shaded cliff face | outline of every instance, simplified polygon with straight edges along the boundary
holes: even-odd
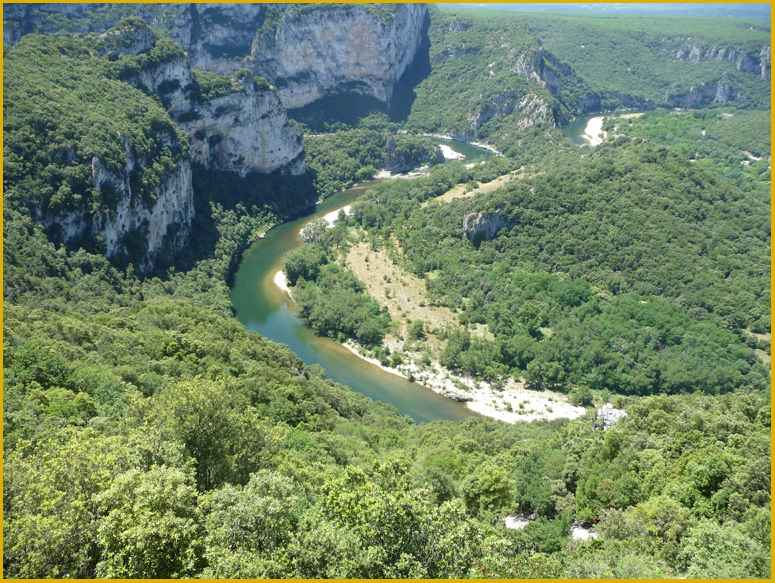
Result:
[[[419,46],[423,20],[428,9],[422,4],[400,4],[391,19],[380,19],[372,12],[361,6],[338,7],[318,6],[314,7],[252,4],[223,5],[204,4],[178,8],[179,16],[166,23],[158,23],[171,31],[175,40],[189,52],[193,68],[229,75],[246,66],[275,85],[283,105],[288,108],[301,107],[326,95],[347,92],[369,95],[383,101],[389,100],[395,84],[412,61]]]
[[[290,122],[274,88],[261,78],[255,78],[252,72],[245,69],[232,76],[221,76],[199,72],[198,82],[183,50],[169,40],[147,41],[145,32],[151,33],[144,21],[130,17],[131,26],[123,22],[99,37],[108,46],[119,46],[117,50],[106,49],[102,51],[139,56],[134,60],[129,57],[123,70],[130,72],[122,78],[134,87],[151,89],[157,93],[170,116],[190,138],[192,160],[213,169],[234,171],[243,176],[252,171],[269,172],[286,166],[294,174],[304,173],[303,137]]]
[[[125,61],[139,59],[135,49],[147,49],[152,40],[143,22],[125,23],[96,43],[29,35],[4,55],[4,127],[5,151],[4,201],[49,228],[53,238],[96,250],[110,256],[129,250],[135,266],[150,266],[154,255],[165,247],[173,252],[183,242],[194,213],[189,141],[153,96],[132,88],[120,79]],[[117,55],[113,61],[95,56],[103,52]]]
[[[476,244],[484,240],[492,240],[502,228],[510,229],[518,223],[510,222],[503,218],[502,211],[506,207],[502,206],[491,212],[485,212],[473,213],[464,217],[463,226],[465,234],[468,239]]]
[[[698,108],[705,107],[713,103],[723,104],[728,102],[733,97],[734,91],[730,77],[727,73],[723,73],[721,79],[716,83],[708,83],[690,87],[689,91],[677,94],[673,94],[668,90],[665,95],[665,101],[671,104],[689,108]]]
[[[61,228],[60,235],[65,242],[80,236],[101,237],[104,242],[107,256],[126,251],[125,236],[136,229],[142,231],[145,241],[145,259],[140,267],[147,268],[153,266],[152,256],[162,250],[166,243],[170,251],[178,251],[185,242],[194,213],[194,206],[190,163],[186,161],[180,163],[176,171],[168,175],[154,191],[155,202],[146,204],[131,188],[131,175],[136,163],[129,146],[125,141],[127,164],[121,171],[111,171],[96,157],[91,160],[91,175],[94,186],[98,190],[108,187],[118,195],[118,204],[114,211],[101,213],[95,216],[84,209],[69,211],[46,217],[41,222],[48,227],[57,225]]]
[[[716,46],[707,47],[702,45],[692,44],[686,44],[670,55],[677,60],[687,59],[695,63],[702,61],[717,60],[725,60],[734,65],[737,71],[758,74],[764,81],[769,81],[771,61],[770,53],[772,49],[769,45],[762,47],[758,54],[750,54],[732,47]]]

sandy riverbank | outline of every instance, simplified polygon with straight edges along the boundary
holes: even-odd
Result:
[[[418,383],[444,396],[460,402],[465,402],[468,408],[482,415],[501,420],[511,424],[521,421],[529,422],[538,419],[577,418],[585,413],[585,409],[568,403],[565,395],[548,391],[535,391],[526,389],[521,381],[509,380],[502,389],[493,388],[490,383],[457,376],[441,367],[437,362],[432,362],[431,367],[420,367],[412,362],[394,367],[382,365],[378,360],[360,354],[361,346],[349,339],[343,346],[356,356],[378,367],[384,371]],[[274,277],[275,284],[286,292],[290,294],[285,275],[279,270]],[[400,346],[389,346],[392,352],[400,350]],[[407,361],[420,356],[409,354]]]
[[[347,205],[341,209],[333,211],[325,215],[324,215],[323,219],[328,223],[329,227],[333,227],[333,225],[337,219],[339,214],[340,210],[344,211],[345,215],[349,216],[351,212],[351,206]]]
[[[290,295],[290,292],[286,276],[282,270],[279,270],[275,275],[273,280],[276,285],[282,290]]]
[[[465,155],[454,151],[451,147],[441,144],[438,146],[441,150],[443,155],[446,160],[463,159],[465,158]]]
[[[478,381],[456,376],[441,367],[437,362],[433,362],[430,367],[421,368],[413,363],[394,367],[385,366],[375,359],[359,354],[360,346],[350,339],[344,346],[354,354],[387,372],[413,381],[455,401],[465,402],[468,408],[482,415],[513,424],[520,421],[528,422],[539,419],[576,418],[584,414],[586,409],[569,404],[565,395],[548,391],[535,391],[526,389],[521,381],[509,380],[502,389],[495,389],[487,381]],[[399,346],[391,347],[391,351],[395,351]]]
[[[429,137],[443,140],[448,141],[457,141],[463,143],[469,144],[476,147],[489,151],[498,156],[503,156],[503,154],[494,147],[490,145],[479,142],[473,141],[469,142],[464,140],[457,140],[447,135],[434,134],[430,133],[423,133],[422,136],[425,137]]]
[[[400,178],[405,179],[411,179],[429,175],[428,174],[429,166],[425,165],[406,173],[392,173],[389,171],[384,169],[379,171],[375,178],[376,179],[388,180]]]
[[[606,132],[601,131],[604,121],[604,117],[593,117],[588,121],[583,138],[588,142],[590,146],[596,146],[602,143],[604,138],[606,137]]]

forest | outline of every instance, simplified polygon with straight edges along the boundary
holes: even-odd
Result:
[[[640,103],[664,93],[666,79],[679,79],[678,88],[729,70],[728,61],[691,69],[685,61],[658,66],[657,24],[619,17],[430,10],[425,50],[399,83],[389,106],[351,95],[287,112],[305,131],[306,173],[236,174],[192,164],[195,215],[186,247],[176,253],[165,247],[144,272],[143,232],[130,232],[123,251],[107,258],[98,238],[63,239],[40,218],[81,209],[96,216],[116,209],[109,189],[94,189],[86,162],[95,157],[123,169],[127,146],[138,163],[133,180],[149,207],[154,186],[190,156],[188,139],[164,110],[163,95],[122,82],[138,68],[183,54],[162,26],[166,7],[106,5],[93,8],[81,21],[46,12],[14,47],[4,46],[3,303],[3,576],[18,578],[771,578],[770,212],[771,158],[769,92],[738,72],[739,90],[750,98],[692,111],[661,107],[633,116],[611,97],[620,87],[632,52],[647,71],[628,85]],[[386,170],[431,165],[427,176],[376,183],[328,228],[318,224],[305,233],[305,245],[285,257],[284,268],[299,312],[321,335],[354,340],[390,363],[408,359],[409,345],[457,376],[494,384],[517,380],[538,394],[557,394],[587,409],[580,417],[512,423],[483,416],[422,424],[329,378],[327,372],[239,323],[228,294],[244,251],[273,226],[307,212],[318,201]],[[450,311],[454,324],[439,328],[392,318],[382,296],[372,296],[345,259],[359,244],[422,283],[429,306]],[[475,136],[503,152],[481,164],[439,163],[437,147],[423,133],[471,131],[473,117],[489,112],[490,96],[512,94],[541,100],[546,111],[499,113],[480,125]],[[123,16],[156,13],[156,48],[133,59],[96,55],[98,33]],[[728,21],[675,19],[691,36],[748,51],[764,32]],[[566,82],[557,94],[506,64],[510,50],[538,49],[540,40]],[[608,137],[594,149],[567,142],[561,127],[598,99]],[[590,55],[612,61],[610,79],[598,77],[570,50],[579,36],[592,35]],[[195,71],[195,94],[203,101],[235,89],[228,76]],[[627,414],[608,427],[597,411],[606,403]],[[407,324],[403,347],[388,354],[383,344]],[[391,4],[369,9],[387,26],[392,22]],[[525,517],[524,529],[506,528],[506,516]],[[571,529],[590,528],[596,537],[578,540]],[[440,200],[454,188],[462,196]]]
[[[769,86],[739,73],[734,64],[728,60],[707,57],[700,59],[688,56],[695,46],[707,54],[709,49],[725,49],[727,56],[732,51],[739,55],[757,56],[762,42],[769,42],[770,30],[768,25],[737,19],[690,17],[645,18],[634,15],[617,15],[595,16],[580,14],[558,14],[469,10],[455,10],[459,13],[496,18],[503,24],[528,26],[553,54],[571,67],[592,90],[601,93],[605,107],[615,108],[617,95],[627,95],[628,106],[665,105],[672,97],[685,95],[691,87],[710,82],[715,83],[725,73],[732,76],[740,94],[734,99],[747,107],[768,109],[770,104]],[[683,59],[674,57],[683,52]]]

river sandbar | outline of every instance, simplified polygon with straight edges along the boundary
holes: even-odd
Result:
[[[439,147],[442,151],[443,156],[446,160],[463,159],[465,158],[465,155],[454,151],[451,147],[439,143]]]
[[[601,144],[607,133],[602,131],[603,121],[604,123],[604,117],[593,117],[588,121],[583,138],[588,142],[590,146],[596,146]]]
[[[289,294],[290,294],[289,286],[288,285],[286,276],[282,270],[279,270],[275,275],[273,279],[274,283],[282,290]]]

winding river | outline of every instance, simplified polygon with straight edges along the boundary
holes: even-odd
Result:
[[[329,378],[345,385],[373,399],[394,405],[401,414],[411,416],[418,424],[436,420],[460,420],[478,415],[465,406],[440,395],[427,388],[385,371],[355,355],[332,339],[320,336],[301,319],[288,295],[273,282],[274,276],[282,266],[286,253],[302,246],[299,232],[307,223],[350,204],[377,181],[365,183],[331,197],[316,207],[314,213],[280,225],[269,231],[264,239],[258,241],[245,252],[231,291],[231,298],[237,317],[246,329],[256,331],[269,340],[285,344],[307,364],[318,364],[326,370]],[[461,142],[434,140],[464,155],[463,163],[489,158],[492,153]]]

